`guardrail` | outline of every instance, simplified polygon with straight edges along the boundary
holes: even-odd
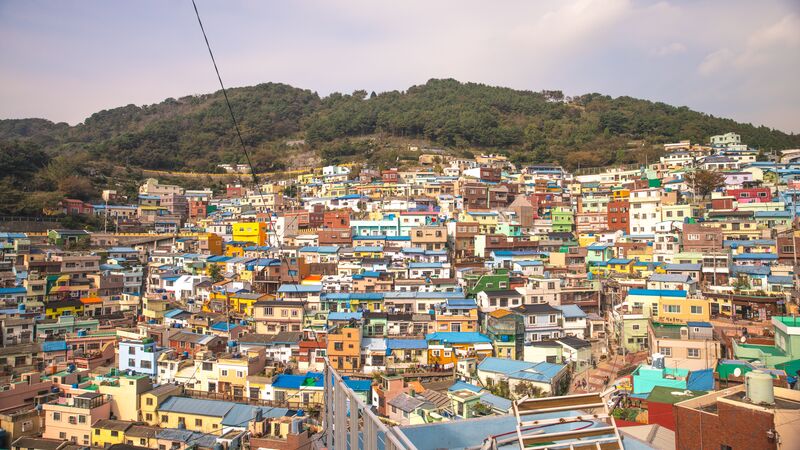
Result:
[[[391,450],[417,450],[405,435],[394,427],[388,427],[380,419],[344,382],[341,376],[326,362],[325,375],[325,409],[323,429],[324,444],[328,449],[337,450],[376,450],[380,449]]]

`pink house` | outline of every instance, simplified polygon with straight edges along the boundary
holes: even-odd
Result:
[[[9,390],[0,391],[0,412],[18,409],[25,406],[31,406],[35,397],[40,395],[45,396],[51,393],[51,390],[54,385],[51,380],[42,381],[39,373],[23,373],[21,381],[9,384]]]
[[[111,403],[106,395],[94,392],[85,392],[74,397],[66,398],[61,398],[56,402],[42,405],[45,418],[45,430],[43,434],[44,438],[68,441],[81,445],[89,446],[91,442],[92,424],[100,419],[110,419]]]

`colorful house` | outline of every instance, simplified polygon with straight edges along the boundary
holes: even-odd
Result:
[[[451,368],[460,358],[469,357],[484,358],[492,355],[493,351],[492,341],[485,335],[475,332],[437,332],[426,335],[425,339],[428,344],[428,364],[442,366],[445,368]]]

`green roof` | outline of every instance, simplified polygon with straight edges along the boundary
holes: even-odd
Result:
[[[782,316],[773,316],[773,319],[774,318],[782,323],[787,326],[798,327],[800,327],[800,317]]]
[[[784,363],[776,364],[774,368],[784,370],[787,374],[787,376],[798,376],[800,369],[800,358],[795,360],[789,361]]]
[[[707,391],[698,391],[682,390],[670,387],[662,386],[655,386],[647,398],[648,401],[671,404],[690,399],[707,394]]]
[[[785,352],[779,348],[774,346],[765,345],[749,344],[738,344],[740,347],[745,348],[756,349],[761,351],[766,354],[774,356],[785,356]]]

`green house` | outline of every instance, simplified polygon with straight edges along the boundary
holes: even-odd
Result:
[[[466,291],[469,296],[473,297],[479,292],[484,291],[489,292],[509,289],[510,275],[508,269],[502,268],[498,268],[491,272],[487,273],[466,273],[463,277],[466,283]]]
[[[48,240],[50,244],[60,246],[84,244],[88,245],[90,238],[90,233],[84,230],[48,230]]]
[[[793,361],[800,360],[800,318],[788,316],[773,316],[772,321],[775,345],[761,345],[733,342],[733,349],[735,358],[751,362],[757,361],[769,368],[775,368],[794,367]],[[794,372],[788,375],[796,375]]]
[[[557,206],[559,207],[553,207],[551,212],[552,226],[552,232],[572,232],[575,223],[574,212],[569,208]]]

